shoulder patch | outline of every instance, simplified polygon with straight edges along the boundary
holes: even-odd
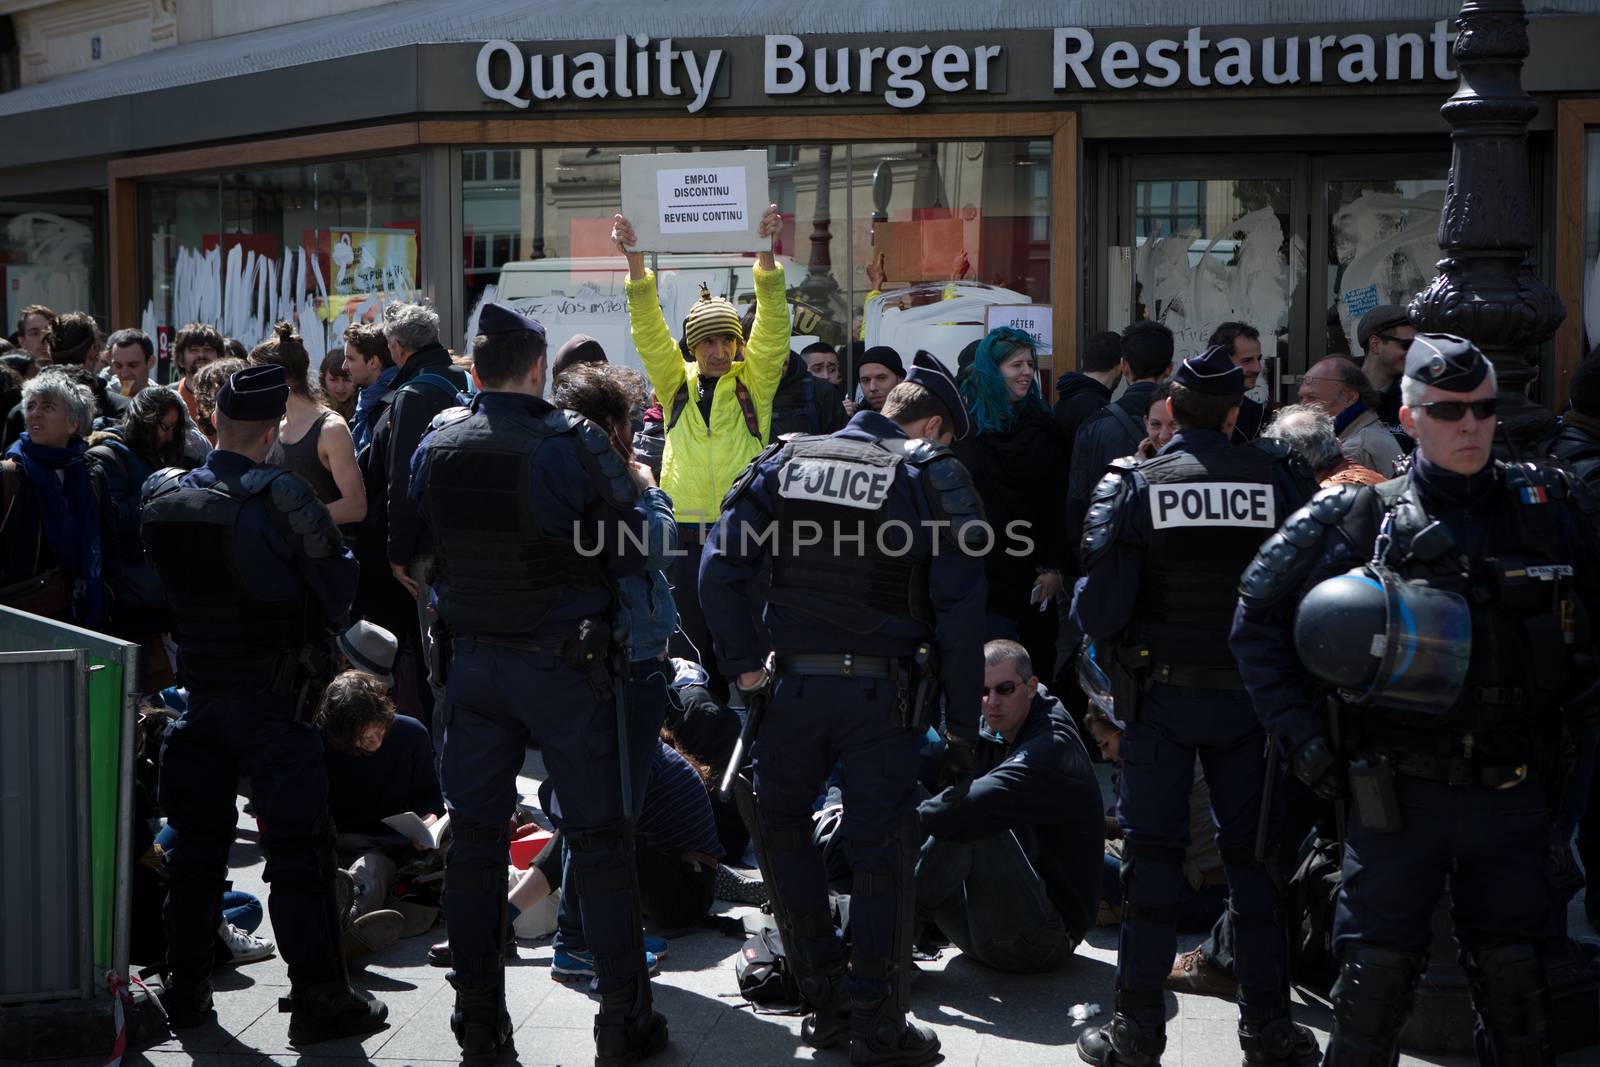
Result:
[[[1080,560],[1085,570],[1102,557],[1113,541],[1117,517],[1132,491],[1131,475],[1137,463],[1129,457],[1122,457],[1113,461],[1094,489],[1085,518],[1079,550]]]

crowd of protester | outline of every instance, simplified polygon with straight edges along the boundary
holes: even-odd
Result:
[[[174,844],[154,801],[161,727],[183,711],[171,615],[140,536],[140,489],[156,470],[199,465],[215,441],[216,392],[229,375],[254,363],[283,367],[291,397],[267,463],[295,471],[326,507],[362,566],[351,629],[338,640],[342,663],[318,710],[341,866],[346,955],[353,959],[436,924],[443,861],[437,847],[384,822],[409,812],[424,833],[447,816],[436,768],[446,648],[431,607],[431,546],[410,485],[413,455],[435,417],[477,392],[470,360],[447,350],[429,306],[396,302],[378,322],[353,325],[318,367],[291,326],[280,322],[268,338],[227,338],[205,323],[186,324],[172,339],[172,382],[158,383],[153,339],[136,328],[103,335],[89,314],[25,307],[0,365],[0,603],[124,638],[143,648],[143,714],[133,941],[135,962],[160,963],[161,855]],[[1046,404],[1031,338],[1003,327],[950,354],[974,433],[956,445],[994,529],[1026,528],[1028,552],[989,554],[984,717],[988,749],[960,788],[928,774],[915,888],[922,940],[949,943],[996,970],[1039,971],[1063,966],[1096,922],[1117,921],[1120,832],[1093,763],[1119,763],[1117,723],[1086,705],[1075,676],[1080,638],[1065,608],[1080,566],[1077,542],[1095,485],[1113,459],[1156,456],[1176,432],[1166,384],[1178,356],[1171,330],[1148,320],[1090,337]],[[666,929],[700,925],[719,898],[758,904],[765,894],[747,868],[744,826],[712,797],[739,730],[696,592],[699,551],[731,482],[764,447],[781,435],[833,433],[859,411],[881,411],[912,358],[883,345],[843,355],[823,342],[788,351],[781,293],[762,292],[745,313],[707,294],[675,332],[662,317],[651,274],[633,262],[627,304],[644,374],[613,363],[595,338],[576,336],[551,357],[551,402],[589,418],[635,468],[651,518],[648,566],[620,584],[621,629],[628,633],[631,776],[639,795],[635,847],[644,916]],[[1322,485],[1373,484],[1391,476],[1411,445],[1398,424],[1396,355],[1412,332],[1402,310],[1381,307],[1361,320],[1360,351],[1316,362],[1299,381],[1297,405],[1241,408],[1235,439],[1268,436],[1301,455]],[[507,888],[507,926],[556,937],[555,977],[574,982],[594,977],[583,945],[560,826]],[[1196,775],[1180,928],[1209,929],[1227,903],[1204,777]],[[1600,470],[1600,374],[1590,361],[1574,380],[1563,448],[1580,474]],[[258,900],[230,892],[217,936],[229,962],[270,956]],[[1232,321],[1208,340],[1227,349],[1252,386],[1263,365],[1259,331]],[[521,921],[553,900],[550,922]],[[430,958],[448,964],[449,942],[439,942]],[[542,811],[559,810],[559,797],[540,796]]]

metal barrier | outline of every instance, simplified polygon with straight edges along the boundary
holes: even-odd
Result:
[[[139,677],[138,645],[9,608],[0,608],[0,915],[0,1055],[66,1054],[110,1046],[109,1009],[106,975],[113,972],[126,982],[129,950],[133,758]],[[72,1010],[71,999],[82,1003],[75,1033]],[[42,1004],[35,1016],[22,1009]]]

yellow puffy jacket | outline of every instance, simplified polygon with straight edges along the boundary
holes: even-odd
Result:
[[[713,523],[720,511],[721,501],[737,476],[762,449],[762,443],[770,434],[771,406],[789,354],[790,324],[783,268],[766,271],[754,268],[757,314],[743,355],[715,385],[709,426],[694,399],[698,394],[698,364],[685,361],[662,316],[653,271],[640,280],[627,280],[626,289],[632,340],[669,422],[674,398],[686,385],[690,401],[666,437],[661,474],[661,488],[672,498],[679,523]],[[750,434],[735,391],[740,383],[746,388],[757,416],[761,440]]]

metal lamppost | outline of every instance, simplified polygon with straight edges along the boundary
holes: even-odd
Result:
[[[1500,419],[1515,447],[1525,455],[1543,454],[1538,444],[1552,432],[1553,414],[1528,399],[1528,388],[1537,375],[1537,346],[1552,336],[1566,315],[1558,294],[1536,275],[1532,254],[1536,239],[1527,148],[1527,128],[1538,107],[1520,83],[1521,67],[1530,50],[1522,0],[1464,0],[1458,17],[1454,56],[1459,75],[1458,88],[1440,110],[1451,127],[1452,154],[1448,186],[1439,226],[1439,275],[1409,305],[1410,320],[1419,331],[1450,332],[1473,340],[1494,363],[1500,387]]]
[[[1543,443],[1553,432],[1554,415],[1528,398],[1528,388],[1537,376],[1538,345],[1552,336],[1566,314],[1558,294],[1536,275],[1532,254],[1536,240],[1527,147],[1527,128],[1538,107],[1521,85],[1521,67],[1530,50],[1522,0],[1462,0],[1453,52],[1459,76],[1458,88],[1440,110],[1451,127],[1452,152],[1447,190],[1439,226],[1439,274],[1409,305],[1409,319],[1418,331],[1454,333],[1474,341],[1494,363],[1499,384],[1500,420],[1516,452],[1529,457],[1545,454]],[[1444,902],[1432,915],[1431,960],[1401,1042],[1404,1047],[1428,1050],[1470,1050],[1473,1017]]]

